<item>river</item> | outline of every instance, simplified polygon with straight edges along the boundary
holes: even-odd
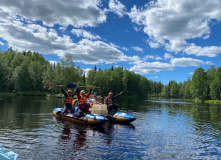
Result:
[[[128,113],[135,116],[136,120],[130,124],[125,125],[119,124],[112,124],[108,123],[101,126],[95,126],[85,125],[58,120],[52,116],[52,108],[63,107],[63,100],[61,99],[42,97],[27,97],[17,96],[11,97],[5,96],[1,96],[0,105],[0,146],[7,148],[18,154],[18,160],[44,160],[77,159],[147,159],[221,159],[221,105],[202,104],[198,104],[190,102],[159,100],[143,100],[135,101],[119,99],[117,101],[120,111]]]

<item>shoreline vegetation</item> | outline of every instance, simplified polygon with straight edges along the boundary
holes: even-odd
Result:
[[[31,92],[13,92],[15,93],[9,92],[0,92],[0,100],[3,100],[2,96],[43,96],[50,97],[59,98],[63,99],[64,97],[65,96],[61,93],[55,94],[51,94],[47,92],[35,92],[29,91]],[[196,103],[202,103],[202,100],[196,99],[179,99],[174,98],[166,99],[162,97],[152,97],[148,99],[151,100],[163,100],[161,99],[168,100],[173,100],[186,101],[190,101]],[[205,100],[204,103],[211,104],[221,104],[221,100]],[[136,99],[141,99],[144,97],[136,96],[122,96],[124,95],[120,96],[121,98]],[[101,103],[103,99],[104,98],[106,97],[97,96],[98,100],[101,99]],[[78,99],[77,98],[76,95],[74,98]]]
[[[73,56],[66,56],[62,58],[60,62],[55,63],[51,64],[49,61],[45,60],[43,56],[36,52],[26,51],[19,52],[10,48],[6,51],[2,52],[0,50],[0,92],[10,92],[15,93],[21,95],[45,95],[45,93],[49,93],[53,94],[60,93],[60,87],[51,87],[45,86],[45,83],[50,83],[60,85],[65,85],[64,90],[67,90],[66,84],[75,84],[79,86],[91,86],[100,87],[103,89],[94,89],[93,91],[105,96],[111,91],[115,94],[117,94],[123,91],[125,96],[139,96],[148,97],[151,89],[149,80],[144,76],[138,74],[120,66],[116,67],[112,67],[107,69],[97,69],[96,65],[90,70],[88,72],[87,77],[84,70],[79,66],[75,66]],[[87,92],[90,88],[82,88]]]
[[[154,81],[127,69],[122,67],[112,67],[108,69],[97,69],[96,64],[93,69],[88,71],[87,76],[85,76],[85,71],[78,66],[75,66],[73,57],[69,56],[63,57],[60,62],[51,64],[50,62],[44,59],[44,57],[36,52],[26,51],[20,52],[11,48],[3,52],[0,51],[0,92],[8,92],[16,95],[39,96],[44,96],[48,95],[58,97],[60,97],[60,87],[52,87],[45,86],[45,83],[51,83],[59,85],[65,85],[64,89],[67,90],[66,84],[74,84],[80,86],[90,86],[101,87],[101,89],[92,89],[103,97],[106,97],[111,90],[115,95],[123,91],[122,98],[139,99],[150,99],[154,98],[171,99],[178,99],[196,101],[196,102],[220,104],[221,96],[221,67],[215,68],[213,65],[206,71],[201,67],[195,70],[191,78],[188,78],[186,81],[177,83],[175,80],[170,80],[168,84],[162,84],[159,80],[159,82]],[[82,88],[87,92],[90,88]],[[75,88],[71,90],[77,89]]]

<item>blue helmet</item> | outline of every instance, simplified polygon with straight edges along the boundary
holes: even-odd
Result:
[[[93,93],[97,95],[97,92],[95,92]]]

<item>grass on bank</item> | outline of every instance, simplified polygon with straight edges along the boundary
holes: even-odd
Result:
[[[202,100],[196,99],[182,99],[170,98],[173,100],[188,101],[194,102],[197,103],[202,103]],[[221,100],[205,100],[204,103],[211,104],[221,104]],[[157,99],[165,99],[162,97],[151,96],[150,99],[154,99],[152,100]]]
[[[33,91],[27,91],[23,92],[0,92],[0,96],[17,96],[15,95],[20,96],[46,96],[49,94],[47,92]]]
[[[50,94],[47,92],[33,91],[30,91],[26,92],[0,92],[0,97],[3,96],[17,96],[15,95],[22,96],[46,96],[58,98],[64,98],[64,95],[62,93],[54,94]],[[205,100],[204,103],[213,104],[221,104],[221,100]],[[197,103],[202,103],[202,101],[198,99],[174,99],[174,100],[191,101]],[[138,99],[142,98],[139,96],[129,96],[121,95],[120,98]],[[157,97],[153,96],[155,97],[150,97],[150,99],[163,99],[165,98],[159,97]],[[100,99],[102,100],[105,98],[103,97],[97,96],[99,100]],[[77,99],[77,96],[76,95],[73,97]]]

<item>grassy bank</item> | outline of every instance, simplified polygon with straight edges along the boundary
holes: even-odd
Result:
[[[34,91],[28,91],[24,92],[0,92],[0,96],[17,96],[15,95],[20,96],[45,96],[49,93],[46,92]]]
[[[15,93],[7,92],[0,92],[0,97],[3,96],[15,96],[16,94]]]
[[[202,100],[196,99],[178,99],[172,98],[169,100],[176,100],[185,101],[189,101],[197,103],[202,103]],[[221,104],[221,100],[205,100],[204,103],[213,104]],[[151,97],[152,100],[159,99],[164,99],[160,97],[156,98],[158,97]]]

